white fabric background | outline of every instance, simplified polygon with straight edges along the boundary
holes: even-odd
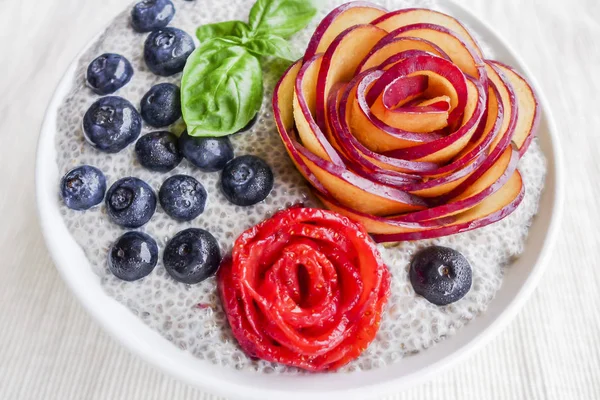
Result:
[[[62,73],[79,50],[108,20],[125,6],[129,0],[0,0],[0,399],[215,399],[174,380],[140,361],[108,336],[83,310],[61,281],[45,249],[35,212],[33,171],[37,137],[46,105]],[[487,346],[468,360],[428,382],[390,398],[399,399],[600,399],[600,234],[599,185],[600,161],[600,0],[463,0],[473,11],[500,31],[525,59],[547,94],[556,117],[564,148],[568,180],[566,214],[551,264],[538,289],[512,324]]]

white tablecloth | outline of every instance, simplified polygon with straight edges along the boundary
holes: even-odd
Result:
[[[129,0],[1,0],[0,9],[0,399],[210,399],[214,398],[167,376],[139,360],[113,340],[88,316],[63,284],[48,255],[38,226],[34,198],[34,158],[38,133],[46,105],[62,73],[81,47],[113,16],[127,4]],[[496,27],[523,56],[548,96],[563,140],[568,180],[566,214],[552,262],[539,287],[515,321],[501,334],[473,357],[430,381],[393,397],[397,399],[600,399],[600,259],[599,242],[600,110],[600,0],[463,0],[473,11]]]

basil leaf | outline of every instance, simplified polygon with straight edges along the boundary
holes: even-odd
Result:
[[[255,35],[275,35],[287,38],[304,28],[315,15],[317,11],[313,4],[312,0],[257,0],[250,12],[249,19],[249,24],[250,28]]]
[[[261,107],[263,94],[262,79],[262,70],[258,59],[243,47],[231,44],[219,39],[214,39],[196,49],[187,60],[181,83],[182,113],[190,136],[223,136],[234,133],[244,127],[255,115]]]
[[[235,38],[244,38],[248,36],[250,32],[250,29],[246,23],[241,21],[227,21],[223,22],[208,24],[199,26],[196,31],[196,35],[201,44],[211,39],[216,38],[230,37]]]
[[[299,58],[299,54],[295,51],[288,41],[278,36],[272,35],[268,35],[264,36],[261,36],[249,39],[244,45],[248,50],[257,55],[264,56],[272,56],[291,61],[295,61]]]

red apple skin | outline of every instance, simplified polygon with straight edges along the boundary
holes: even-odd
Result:
[[[337,142],[339,147],[348,154],[341,153],[346,165],[361,176],[386,185],[394,186],[403,191],[414,192],[435,188],[458,180],[465,177],[477,169],[480,164],[486,159],[485,154],[481,154],[477,160],[445,175],[424,181],[419,175],[413,175],[390,170],[382,169],[377,165],[372,163],[365,155],[376,160],[387,161],[383,157],[361,146],[359,142],[349,143],[354,138],[349,132],[348,126],[341,123],[337,110],[335,97],[332,94],[328,103],[328,111],[330,120],[334,126],[334,132],[341,135],[333,140],[345,141],[343,145]],[[395,160],[399,163],[405,162],[402,160]]]
[[[421,8],[408,8],[390,12],[385,14],[370,23],[386,28],[383,26],[385,22],[393,19],[398,16],[402,16],[402,17],[411,15],[415,17],[413,24],[414,23],[421,23],[428,22],[443,26],[455,32],[466,42],[470,45],[479,56],[481,59],[483,56],[481,49],[477,42],[470,34],[463,24],[451,16],[433,10]],[[418,16],[414,14],[422,14]]]
[[[493,60],[488,62],[498,71],[504,69],[510,71],[518,77],[525,88],[533,99],[533,103],[529,106],[534,109],[534,115],[532,119],[530,127],[528,129],[528,133],[523,142],[519,144],[520,152],[521,156],[524,155],[532,141],[536,135],[539,127],[541,116],[538,97],[528,81],[513,68],[501,62]],[[518,92],[515,95],[516,98],[518,96]]]
[[[445,112],[449,111],[450,107],[449,103],[444,101],[438,101],[425,106],[403,106],[392,110],[393,112],[404,113],[414,113],[418,114],[429,113],[436,113]]]
[[[416,222],[396,221],[363,213],[357,212],[341,205],[327,196],[315,193],[318,198],[330,209],[346,216],[351,219],[364,225],[368,231],[375,232],[378,228],[372,229],[372,222],[389,231],[397,230],[397,233],[371,233],[372,238],[379,243],[385,243],[429,239],[464,232],[482,227],[501,220],[513,212],[519,205],[524,198],[525,192],[521,176],[517,169],[502,188],[487,199],[492,205],[493,210],[485,215],[459,222],[464,213],[435,219]],[[476,214],[481,203],[473,209],[465,212],[467,213]]]
[[[435,170],[429,171],[423,174],[427,176],[434,176],[443,174],[462,169],[469,163],[481,155],[488,149],[495,138],[500,134],[500,130],[504,117],[504,108],[503,104],[500,100],[500,96],[496,87],[491,81],[490,83],[490,89],[494,91],[496,99],[498,99],[498,113],[491,129],[483,140],[469,151],[452,162]],[[471,141],[477,140],[475,134]],[[483,154],[485,159],[488,157]]]
[[[306,100],[303,95],[302,86],[307,70],[317,61],[323,57],[320,53],[309,60],[302,65],[295,81],[295,91],[302,115],[308,124],[309,130],[307,133],[311,135],[314,143],[315,141],[320,147],[320,152],[324,153],[332,163],[339,165],[344,164],[338,154],[327,139],[313,117],[307,104]]]
[[[469,54],[469,60],[467,64],[461,62],[462,65],[458,65],[464,72],[481,81],[485,81],[486,77],[486,72],[483,66],[483,61],[474,48],[450,30],[442,26],[429,23],[418,23],[401,27],[389,33],[389,36],[398,37],[412,31],[424,30],[441,33],[454,40]],[[444,46],[440,43],[435,43],[448,54],[450,54],[444,50]]]
[[[290,151],[294,146],[291,138],[289,134],[294,128],[294,121],[292,105],[293,89],[298,73],[302,66],[302,61],[300,60],[291,65],[284,73],[275,87],[272,102],[272,106],[274,113],[274,117],[278,131],[288,154],[297,168],[307,181],[318,191],[326,195],[329,195],[327,191],[319,181],[308,168],[296,152]],[[290,109],[281,109],[282,104]],[[287,92],[283,91],[284,87],[288,89]]]
[[[433,54],[418,50],[408,50],[396,54],[384,61],[378,69],[382,70],[385,66],[393,64],[403,60],[409,58],[421,55],[431,55]],[[385,88],[385,85],[374,85],[371,89],[367,91],[365,95],[368,105],[371,106],[381,94]],[[427,82],[421,82],[425,84],[423,90],[424,92],[427,88],[428,82],[429,80],[427,76],[407,76],[400,78],[407,79],[420,79],[427,78]],[[360,75],[373,70],[374,69],[370,69],[354,75],[356,76]],[[407,88],[402,89],[407,91]],[[413,93],[416,94],[416,91]]]
[[[348,154],[350,158],[359,162],[367,162],[366,157],[387,165],[390,165],[392,170],[410,173],[421,173],[439,168],[439,165],[434,163],[416,162],[387,157],[370,150],[359,142],[352,134],[347,121],[345,117],[348,111],[348,100],[352,86],[357,85],[363,77],[367,76],[371,72],[366,72],[356,77],[349,83],[342,96],[339,112],[340,118],[331,121],[336,129],[332,130],[339,136],[338,142]],[[378,168],[371,165],[368,169]],[[382,72],[373,72],[377,74]]]
[[[416,222],[440,218],[462,212],[475,206],[499,190],[506,183],[516,170],[520,158],[518,150],[516,146],[512,149],[507,149],[510,154],[510,159],[506,168],[495,182],[478,193],[459,200],[449,202],[435,207],[431,207],[425,210],[409,213],[392,219],[395,221]]]
[[[392,109],[402,102],[406,102],[408,98],[413,98],[422,94],[427,89],[428,83],[428,77],[423,75],[413,76],[401,77],[387,87],[383,96],[383,105],[387,108]],[[368,103],[372,106],[374,103]],[[369,102],[368,97],[366,102]]]
[[[428,230],[387,235],[383,234],[375,234],[371,236],[376,243],[384,243],[419,240],[430,239],[469,231],[483,227],[499,221],[503,219],[515,211],[522,201],[525,194],[525,187],[523,186],[518,195],[508,204],[501,209],[487,216],[460,224],[456,225],[442,225],[449,223],[440,221],[441,227]]]
[[[467,88],[465,78],[460,70],[453,64],[449,61],[437,56],[429,55],[417,55],[413,57],[406,58],[392,66],[380,77],[371,90],[375,93],[380,93],[390,84],[400,76],[407,76],[414,73],[423,72],[433,72],[448,80],[456,90],[458,98],[458,104],[451,113],[449,119],[449,124],[455,123],[463,112],[467,99]],[[386,66],[385,62],[382,66]]]
[[[402,147],[409,145],[413,146],[422,143],[428,143],[445,137],[437,132],[421,133],[411,132],[389,126],[372,113],[365,95],[368,87],[374,83],[371,90],[377,92],[382,90],[387,85],[382,85],[381,90],[376,86],[386,72],[380,71],[365,71],[365,73],[359,75],[350,82],[341,100],[340,115],[345,115],[352,110],[351,98],[352,90],[356,87],[356,93],[358,105],[360,110],[366,119],[377,129],[381,130],[386,137],[389,136],[389,140],[396,142],[394,145]]]
[[[478,94],[477,104],[474,112],[470,119],[457,130],[448,135],[437,140],[411,147],[387,152],[385,154],[391,157],[400,158],[408,160],[419,160],[431,155],[448,147],[462,138],[478,126],[483,117],[484,111],[486,107],[487,98],[484,87],[477,81],[469,77],[470,81],[476,86]]]
[[[390,186],[378,184],[349,170],[344,166],[338,166],[317,157],[295,141],[294,146],[295,151],[303,158],[311,162],[319,169],[351,186],[363,191],[365,195],[376,196],[391,202],[397,203],[397,207],[402,207],[408,211],[413,211],[426,208],[429,205],[421,198],[402,191]],[[380,215],[389,215],[391,211],[382,211]],[[338,193],[331,195],[345,196],[345,193]],[[326,185],[321,181],[324,186]]]
[[[433,52],[428,52],[428,53],[439,56],[447,60],[450,60],[450,57],[438,46],[432,42],[421,38],[411,37],[391,37],[388,35],[383,39],[375,46],[373,48],[361,62],[360,62],[354,75],[356,75],[370,68],[365,68],[366,64],[371,61],[371,57],[383,48],[394,43],[400,42],[404,42],[408,41],[421,43],[424,47],[430,47]],[[416,50],[419,51],[424,51],[422,50]]]
[[[325,111],[328,94],[327,92],[329,85],[333,86],[336,82],[330,82],[334,78],[330,76],[332,74],[343,82],[351,79],[358,64],[378,41],[386,35],[385,31],[372,25],[364,24],[350,27],[338,35],[329,46],[323,55],[321,66],[316,84],[316,107],[315,118],[319,126],[324,130],[327,124]],[[338,75],[344,75],[341,71],[345,71],[347,75],[347,80]],[[351,50],[351,57],[346,57]]]
[[[368,160],[372,159],[383,163],[392,164],[398,167],[409,168],[413,171],[417,169],[411,162],[399,159],[391,159],[371,151],[358,142],[350,132],[349,127],[344,120],[340,120],[340,115],[343,111],[338,114],[334,94],[329,98],[328,107],[329,118],[334,127],[333,131],[336,135],[332,139],[346,155],[341,154],[345,164],[354,171],[362,176],[383,184],[394,186],[401,190],[421,195],[426,193],[414,193],[424,191],[459,181],[475,171],[486,160],[486,154],[481,153],[477,159],[462,163],[460,168],[450,171],[444,175],[424,181],[420,176],[408,174],[382,168]],[[435,164],[429,164],[428,170],[439,170]],[[430,174],[425,171],[420,171],[419,175]],[[426,164],[424,163],[418,163],[417,165]]]
[[[316,119],[312,113],[302,91],[301,83],[320,45],[328,41],[332,43],[341,39],[330,40],[328,36],[337,29],[343,33],[343,20],[334,21],[345,13],[347,20],[366,18],[359,10],[366,9],[372,13],[380,13],[376,20],[385,21],[384,10],[364,2],[356,2],[339,7],[327,16],[315,31],[306,55],[313,51],[312,55],[290,66],[276,86],[273,101],[274,115],[279,133],[291,159],[325,204],[358,221],[364,220],[367,226],[375,227],[373,238],[379,242],[414,240],[444,236],[477,228],[497,221],[509,214],[520,204],[524,195],[522,180],[516,168],[519,157],[525,152],[534,136],[540,120],[537,98],[527,81],[517,88],[531,94],[534,112],[527,115],[528,126],[519,125],[519,93],[513,88],[515,82],[513,74],[522,79],[513,69],[499,62],[486,60],[487,66],[498,74],[497,82],[487,81],[487,73],[478,48],[470,43],[470,35],[455,34],[445,26],[438,26],[422,21],[396,29],[380,38],[375,46],[384,46],[386,41],[403,39],[411,30],[426,29],[453,36],[452,47],[458,43],[465,49],[460,59],[468,62],[467,53],[475,61],[469,91],[471,97],[475,86],[478,97],[472,117],[468,116],[470,144],[447,165],[425,162],[428,156],[418,156],[428,147],[433,153],[448,146],[439,144],[461,131],[465,124],[452,133],[430,132],[433,138],[419,141],[414,145],[383,154],[373,152],[364,147],[352,134],[346,117],[353,92],[362,83],[362,97],[367,109],[373,104],[364,100],[378,90],[375,85],[369,89],[366,77],[381,81],[382,71],[368,71],[360,77],[355,76],[350,83],[341,82],[325,94],[325,80],[317,78]],[[418,96],[418,90],[405,82],[388,95],[383,106],[390,111],[412,113],[442,112],[455,103],[456,97],[425,105],[409,100]],[[294,116],[294,107],[309,124],[302,126],[303,134],[319,145],[327,159],[322,158],[298,142]],[[362,207],[364,201],[352,201],[339,190],[347,187],[354,196],[364,196],[378,202],[374,212]],[[498,101],[498,107],[494,121],[489,121],[486,107],[488,88]],[[408,50],[404,56],[413,59],[421,57],[434,57],[444,60],[441,42],[440,57],[418,50]],[[392,69],[403,63],[397,53],[377,68]],[[335,63],[331,56],[336,48],[323,52],[329,55],[329,65],[318,74],[327,76],[328,69]],[[381,203],[377,198],[399,203],[398,208]],[[517,127],[521,138],[509,148]],[[496,84],[500,84],[507,95],[501,99]],[[291,106],[294,90],[298,95],[298,104]],[[357,72],[368,57],[361,54],[362,62],[357,62]],[[398,14],[420,10],[402,10],[391,14]],[[416,82],[425,76],[410,76]],[[427,40],[415,37],[409,40]],[[507,166],[506,156],[511,153]],[[511,117],[504,123],[507,114]],[[351,25],[346,31],[354,30]],[[471,98],[470,107],[475,104]]]
[[[447,201],[459,195],[465,190],[487,170],[499,158],[506,148],[510,146],[517,124],[518,116],[518,109],[515,95],[511,85],[508,82],[503,74],[499,74],[499,75],[509,94],[510,103],[504,105],[508,108],[511,108],[509,123],[505,132],[500,132],[500,136],[499,140],[479,169],[452,191],[448,193],[439,200],[441,201]]]
[[[302,174],[315,188],[324,194],[329,195],[325,186],[306,163],[305,159],[313,164],[323,174],[332,176],[337,182],[354,187],[363,192],[365,196],[375,197],[392,204],[390,210],[401,207],[407,211],[423,209],[428,205],[421,198],[385,185],[377,184],[350,171],[344,166],[339,166],[317,157],[295,141],[291,133],[294,125],[293,113],[291,109],[284,110],[279,106],[290,99],[291,95],[287,93],[288,98],[283,99],[284,91],[284,85],[288,92],[294,87],[301,65],[298,61],[288,69],[275,88],[273,103],[274,114],[279,133],[288,153]],[[337,195],[346,195],[338,191]]]
[[[351,134],[347,125],[342,125],[338,111],[338,99],[344,91],[344,85],[340,84],[333,88],[332,92],[328,100],[327,109],[329,120],[333,127],[330,137],[331,142],[338,151],[346,166],[365,178],[387,185],[396,186],[412,182],[418,182],[422,179],[419,175],[409,173],[383,169],[366,158],[365,155],[376,157],[377,154],[371,152],[360,144]],[[422,167],[435,168],[436,164],[422,165]]]
[[[319,53],[319,47],[327,31],[334,28],[332,26],[337,19],[347,12],[353,13],[354,18],[352,25],[348,25],[336,30],[332,37],[334,37],[350,26],[360,24],[370,23],[373,18],[372,12],[375,15],[379,14],[383,15],[388,12],[386,9],[366,1],[354,1],[343,4],[331,11],[321,22],[317,27],[310,40],[303,58],[304,63]]]

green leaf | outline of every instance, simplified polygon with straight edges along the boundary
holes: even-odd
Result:
[[[201,44],[213,38],[220,38],[231,37],[231,39],[236,38],[247,38],[250,32],[250,29],[246,23],[241,21],[226,21],[217,23],[202,25],[197,28],[196,35]]]
[[[272,35],[266,35],[249,39],[244,45],[248,50],[257,55],[264,56],[272,56],[291,61],[295,61],[299,58],[299,54],[295,51],[288,41],[278,36]]]
[[[181,83],[182,113],[190,136],[224,136],[236,132],[245,126],[254,116],[261,106],[263,94],[262,79],[262,70],[258,59],[242,46],[234,45],[220,39],[212,39],[196,49],[187,60]]]
[[[249,21],[249,26],[254,35],[276,35],[284,38],[288,38],[305,27],[315,15],[317,11],[311,0],[257,0],[250,12]]]

